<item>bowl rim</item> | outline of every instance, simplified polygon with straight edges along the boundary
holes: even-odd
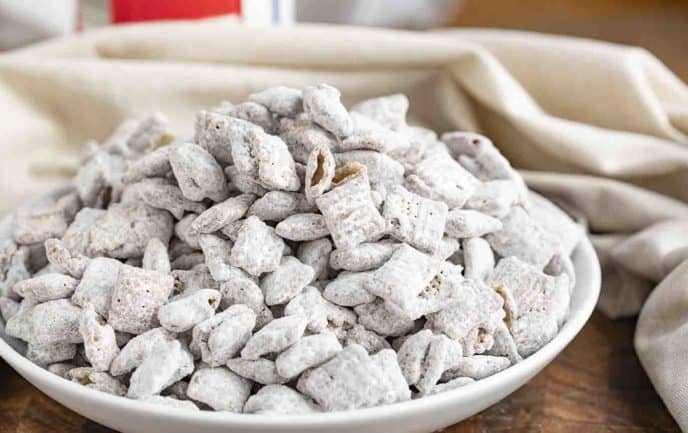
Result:
[[[540,371],[569,344],[587,322],[597,303],[601,286],[601,274],[599,262],[590,240],[585,236],[573,252],[577,280],[574,290],[585,287],[588,292],[576,310],[570,311],[566,321],[554,338],[539,350],[519,363],[491,376],[459,388],[413,400],[362,409],[301,415],[277,415],[243,414],[230,412],[196,411],[181,410],[152,403],[116,396],[82,386],[62,378],[33,363],[13,349],[4,339],[0,338],[0,355],[11,367],[28,381],[33,382],[27,376],[34,377],[52,389],[60,389],[74,399],[89,400],[92,405],[112,407],[142,416],[160,416],[172,421],[197,422],[240,427],[268,427],[289,424],[290,428],[322,426],[335,423],[363,423],[389,417],[418,414],[437,406],[446,406],[457,400],[475,397],[476,393],[487,392],[502,383],[507,383],[525,376],[534,370],[536,374]],[[586,274],[580,275],[579,268],[585,268]]]

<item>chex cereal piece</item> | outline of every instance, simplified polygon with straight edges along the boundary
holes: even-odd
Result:
[[[353,344],[340,351],[333,359],[301,376],[297,384],[297,389],[303,393],[311,397],[326,410],[348,410],[393,403],[410,399],[410,391],[400,371],[394,351],[386,349],[371,356],[360,346]]]
[[[144,155],[139,159],[131,163],[128,167],[122,178],[123,182],[131,183],[140,181],[146,178],[165,177],[171,170],[171,166],[169,161],[169,157],[171,146],[164,146]]]
[[[68,374],[72,382],[78,383],[89,388],[103,392],[119,396],[123,396],[127,394],[127,387],[117,379],[104,372],[100,372],[88,367],[80,367],[70,370]]]
[[[302,415],[321,412],[316,405],[303,395],[292,389],[287,386],[281,385],[269,385],[262,388],[255,394],[250,397],[244,406],[243,412],[248,413],[266,415]]]
[[[241,358],[229,359],[226,364],[229,369],[240,376],[263,385],[267,385],[282,384],[287,382],[288,378],[280,376],[276,369],[275,362],[264,358],[259,358],[255,360],[250,360]]]
[[[233,266],[229,265],[230,259],[230,254],[232,246],[232,242],[215,235],[209,234],[199,235],[199,244],[205,257],[205,262],[214,280],[221,282],[226,281],[232,277],[233,273]]]
[[[476,353],[481,353],[490,348],[493,342],[491,334],[504,317],[503,306],[503,299],[480,280],[466,279],[462,281],[461,288],[457,291],[458,301],[451,307],[428,315],[426,326],[434,331],[443,333],[453,339],[462,343],[465,357]]]
[[[576,276],[573,262],[570,256],[565,254],[561,249],[552,258],[543,270],[545,274],[555,276],[567,275],[569,283],[569,292],[571,295],[576,283]]]
[[[160,307],[157,314],[159,322],[164,328],[170,331],[178,333],[184,332],[213,316],[220,303],[221,295],[219,291],[210,289],[201,289],[188,295],[179,297]]]
[[[412,171],[417,163],[423,159],[427,153],[427,149],[437,142],[437,135],[435,132],[425,128],[413,126],[405,126],[398,131],[399,135],[406,137],[408,141],[408,145],[398,146],[390,151],[390,156],[402,164],[406,170]]]
[[[254,152],[255,146],[265,135],[264,131],[258,126],[244,120],[231,118],[228,127],[228,136],[231,146],[232,159],[237,172],[247,176],[257,177],[258,173],[258,164]]]
[[[317,198],[316,203],[323,216],[335,244],[338,248],[345,249],[352,248],[363,242],[373,240],[382,235],[385,229],[384,220],[375,206],[371,199],[369,183],[365,168],[357,164],[353,164],[340,169],[334,180],[334,186],[332,190]]]
[[[230,259],[231,264],[246,270],[250,275],[258,276],[263,273],[275,271],[279,266],[284,247],[284,243],[280,237],[275,234],[275,230],[264,223],[254,216],[251,216],[246,219],[242,227],[239,231],[236,241],[232,249]]]
[[[198,242],[198,233],[197,233],[191,229],[192,224],[199,216],[195,214],[188,214],[177,222],[174,226],[174,235],[178,238],[192,250],[196,250],[200,249]],[[187,251],[184,253],[189,253],[194,251]],[[180,256],[177,256],[172,258],[175,259]]]
[[[74,305],[68,300],[64,299],[59,299],[46,302],[38,305],[33,309],[32,320],[32,327],[33,333],[31,342],[38,344],[63,343],[81,343],[83,339],[79,331],[79,322],[81,314],[81,308]]]
[[[95,371],[108,371],[113,359],[118,355],[120,351],[117,343],[114,329],[109,325],[100,317],[91,304],[87,304],[82,310],[79,327],[80,332],[83,340],[86,357]]]
[[[20,303],[10,298],[6,297],[0,297],[0,317],[6,322],[18,312],[20,308]]]
[[[117,331],[115,331],[115,337],[117,346],[121,348],[122,347],[124,346],[135,337],[133,334],[125,333]]]
[[[361,325],[357,324],[346,331],[346,334],[343,345],[346,346],[353,344],[357,344],[363,347],[370,354],[378,353],[380,350],[392,348],[391,346],[384,337],[372,331],[366,329]]]
[[[112,295],[111,303],[108,315],[108,323],[116,330],[133,334],[140,334],[154,327],[157,321],[158,309],[166,303],[173,289],[174,283],[173,277],[154,271],[149,271],[126,265],[121,265]]]
[[[197,145],[192,143],[181,143],[173,146],[169,157],[174,175],[184,196],[193,201],[202,201],[205,197],[217,202],[226,199],[229,193],[225,176],[221,167],[209,152]]]
[[[336,249],[331,252],[329,264],[334,270],[345,270],[355,272],[359,272],[377,269],[390,259],[395,251],[402,244],[386,241],[370,242],[362,243],[352,248],[346,249]]]
[[[503,257],[513,256],[542,270],[561,246],[556,237],[539,226],[535,220],[529,216],[522,207],[514,207],[509,214],[502,220],[503,224],[502,230],[489,234],[486,238],[495,252]]]
[[[173,270],[171,274],[175,280],[174,294],[178,294],[195,289],[204,288],[220,289],[221,284],[213,279],[211,274],[206,264],[202,263],[202,264],[197,265],[188,270]]]
[[[456,389],[471,384],[475,382],[475,380],[468,377],[459,377],[448,382],[440,383],[434,386],[429,392],[425,394],[427,396],[436,394]]]
[[[144,202],[152,207],[169,211],[176,219],[181,219],[187,211],[198,213],[204,212],[205,208],[203,204],[187,199],[179,188],[166,179],[160,178],[148,178],[139,182],[140,185],[138,189],[139,195]]]
[[[51,238],[61,237],[66,231],[68,222],[65,217],[63,209],[51,198],[44,198],[46,199],[35,200],[19,207],[14,214],[14,240],[19,244],[31,244],[44,241]]]
[[[431,256],[424,254],[405,244],[397,249],[389,260],[380,268],[372,273],[371,277],[365,281],[364,286],[371,293],[384,299],[402,313],[411,318],[416,319],[410,305],[415,299],[431,281],[440,269],[440,262]]]
[[[374,98],[362,101],[356,104],[352,107],[352,111],[364,115],[382,125],[393,130],[398,130],[406,126],[406,115],[409,106],[409,102],[406,95],[397,93],[391,95]]]
[[[256,323],[256,313],[246,305],[239,304],[231,306],[224,311],[195,326],[192,333],[192,340],[190,348],[194,351],[199,350],[202,360],[212,367],[223,365],[229,360],[239,353],[251,336]]]
[[[404,149],[408,148],[411,144],[407,136],[384,127],[378,123],[356,112],[351,112],[351,118],[354,124],[353,134],[341,141],[339,149],[343,151],[358,150],[373,150],[385,153],[397,153]]]
[[[399,336],[407,333],[415,327],[414,320],[410,319],[387,307],[384,300],[377,299],[373,302],[356,306],[354,309],[358,317],[358,322],[367,329],[385,336]]]
[[[20,302],[18,310],[6,321],[5,332],[8,336],[20,339],[26,342],[34,342],[33,318],[33,314],[36,304],[35,302],[25,299]]]
[[[448,236],[443,236],[443,237],[437,249],[433,252],[433,256],[441,260],[450,260],[450,258],[457,255],[461,255],[461,246],[459,240]]]
[[[477,210],[483,213],[499,218],[503,218],[511,211],[512,207],[518,204],[520,199],[518,185],[516,182],[509,180],[494,180],[481,183],[476,189],[472,195],[465,204],[465,208]]]
[[[419,382],[423,371],[423,361],[427,355],[430,344],[433,338],[433,333],[429,329],[425,329],[408,336],[401,345],[397,352],[399,367],[406,381],[410,385],[414,385]]]
[[[217,411],[241,412],[246,401],[249,397],[252,383],[224,367],[216,368],[204,368],[196,371],[191,378],[187,392],[187,395],[192,399],[206,404]]]
[[[48,365],[46,369],[50,372],[62,378],[67,380],[71,380],[71,377],[69,375],[69,371],[77,367],[75,364],[66,362],[59,362]]]
[[[255,143],[253,148],[258,166],[258,181],[265,187],[269,189],[277,189],[291,191],[298,191],[301,185],[300,179],[297,175],[293,158],[288,149],[286,144],[280,137],[266,134],[263,134],[262,138]]]
[[[548,276],[534,267],[513,256],[501,259],[487,283],[505,298],[510,300],[505,307],[512,319],[517,318],[521,313],[533,308],[537,308],[553,292],[558,280],[554,277]],[[513,306],[509,305],[513,301]]]
[[[438,249],[443,237],[448,209],[445,203],[424,198],[408,191],[402,185],[397,185],[386,195],[383,214],[386,222],[387,232],[393,237],[414,247],[425,251],[432,252]]]
[[[248,99],[264,106],[272,112],[282,116],[290,117],[294,117],[298,114],[303,111],[302,90],[283,86],[275,86],[253,94],[249,95]]]
[[[139,126],[140,122],[134,119],[126,119],[119,124],[113,131],[109,137],[107,137],[102,146],[107,152],[128,157],[132,154],[132,150],[129,148],[127,143]]]
[[[312,150],[319,146],[324,146],[336,151],[338,147],[338,141],[336,137],[310,120],[303,112],[294,119],[284,118],[280,119],[280,135],[287,144],[296,161],[306,164],[309,155]]]
[[[162,391],[160,395],[167,396],[180,400],[187,400],[186,392],[188,388],[188,382],[181,380]]]
[[[335,160],[338,167],[353,163],[357,163],[366,167],[368,177],[373,190],[380,192],[384,197],[391,188],[402,183],[404,179],[404,169],[402,165],[387,155],[375,151],[365,150],[357,150],[353,151],[345,152],[335,154]]]
[[[233,190],[236,190],[242,193],[250,193],[259,196],[266,195],[267,189],[259,183],[258,179],[252,175],[240,172],[235,165],[225,167],[225,173],[230,182]]]
[[[307,284],[313,280],[314,275],[314,271],[311,267],[300,262],[297,258],[290,256],[286,256],[281,259],[279,267],[271,273],[266,275],[262,278],[260,286],[265,296],[265,301],[267,305],[274,305],[285,304],[300,292]]]
[[[58,299],[69,297],[74,291],[79,281],[67,275],[56,273],[47,273],[42,275],[21,281],[14,285],[13,290],[23,298],[28,298],[38,303]]]
[[[82,202],[88,207],[103,207],[108,205],[108,198],[112,195],[114,184],[118,183],[118,176],[123,174],[125,166],[124,160],[120,157],[103,152],[98,152],[85,163],[80,168],[74,180],[75,187]]]
[[[164,274],[170,273],[171,269],[167,246],[158,239],[156,238],[151,238],[147,245],[142,258],[142,268],[146,270],[157,271]]]
[[[149,151],[168,143],[172,138],[170,134],[167,130],[169,121],[165,115],[161,113],[155,113],[141,121],[136,129],[132,133],[127,142],[127,147],[134,152],[144,152]]]
[[[305,213],[301,214],[296,214],[288,217],[275,226],[275,233],[285,239],[296,241],[308,241],[318,239],[326,236],[330,233],[325,219],[322,215],[314,213]]]
[[[292,215],[301,212],[306,212],[314,209],[307,203],[304,194],[282,191],[269,191],[255,201],[250,207],[247,212],[247,216],[255,216],[264,221],[281,221]]]
[[[63,273],[68,274],[75,278],[80,279],[85,271],[90,262],[89,258],[80,254],[73,255],[67,248],[66,249],[60,240],[54,239],[47,239],[45,243],[46,256],[51,265],[55,267],[59,271]]]
[[[10,259],[8,267],[4,276],[4,280],[0,280],[0,296],[9,297],[15,299],[19,299],[19,295],[14,290],[14,286],[19,282],[32,276],[30,270],[30,251],[28,247],[22,246],[17,249]],[[40,244],[34,244],[37,245],[40,247]]]
[[[318,84],[318,85],[306,87],[303,91],[303,105],[305,113],[316,123],[339,137],[345,137],[351,134],[353,127],[352,122],[346,109],[340,101],[340,92],[336,89],[326,84]]]
[[[512,321],[507,312],[507,315],[505,321],[499,324],[493,333],[494,341],[493,347],[484,353],[486,354],[501,357],[507,357],[512,364],[515,364],[522,361],[523,357],[519,353],[516,344],[507,324],[508,323],[512,323],[516,316],[515,315]]]
[[[156,395],[149,396],[144,396],[138,400],[141,401],[154,404],[168,407],[172,409],[176,409],[188,411],[199,411],[200,409],[192,402],[188,400],[180,400],[176,398]]]
[[[279,128],[279,123],[276,117],[264,106],[258,103],[251,101],[246,101],[235,106],[229,114],[234,117],[250,122],[261,127],[266,132],[271,133],[276,132]]]
[[[495,258],[489,243],[484,239],[477,236],[472,238],[464,239],[463,243],[464,265],[464,277],[485,280],[490,276],[495,264]]]
[[[553,320],[557,326],[561,325],[567,313],[570,299],[568,278],[566,274],[554,277],[544,274],[536,268],[514,257],[507,257],[499,262],[489,281],[492,287],[502,287],[508,290],[513,297],[517,311],[518,317],[537,311],[544,311],[550,315],[549,320]]]
[[[149,206],[142,202],[129,202],[125,203],[117,203],[110,206],[104,216],[92,225],[90,235],[89,255],[93,256],[105,254],[117,258],[142,257],[148,242],[151,237],[156,237],[165,243],[169,242],[173,229],[173,217],[166,211]]]
[[[443,134],[441,138],[442,142],[446,143],[449,150],[453,157],[458,160],[466,167],[471,167],[472,173],[482,180],[493,180],[502,179],[515,181],[518,185],[519,195],[521,199],[525,199],[527,194],[527,188],[521,176],[513,169],[508,161],[499,151],[488,138],[481,135],[467,132],[451,132]]]
[[[58,208],[62,209],[67,224],[70,224],[83,205],[78,194],[75,190],[70,189],[67,193],[58,197],[56,201],[56,204]]]
[[[490,233],[496,232],[502,229],[502,222],[498,219],[478,211],[474,210],[457,208],[449,211],[447,215],[445,231],[448,235],[457,238],[463,238],[480,237]]]
[[[583,226],[575,222],[561,209],[554,204],[535,192],[530,191],[528,195],[529,204],[528,213],[542,228],[556,236],[559,240],[563,256],[568,258],[585,234],[585,230]]]
[[[464,279],[461,274],[462,268],[445,261],[440,264],[439,270],[426,287],[417,295],[407,301],[405,309],[402,311],[410,318],[416,318],[448,308],[460,302],[460,292]],[[391,307],[395,304],[387,305]]]
[[[155,351],[150,352],[140,365],[139,365],[131,376],[127,397],[136,399],[146,396],[159,394],[163,390],[181,379],[191,374],[194,370],[194,364],[192,355],[184,345],[178,340],[173,340],[168,342],[164,342],[158,345]]]
[[[407,176],[407,186],[410,190],[428,198],[445,202],[449,208],[462,207],[473,194],[481,182],[448,155],[440,153],[425,158],[414,168],[414,174]]]
[[[309,156],[306,168],[305,193],[308,202],[313,203],[315,199],[323,194],[330,188],[335,172],[335,160],[328,146],[321,144],[312,150]]]
[[[422,370],[419,380],[415,385],[422,395],[429,393],[434,388],[441,378],[443,373],[460,359],[462,354],[462,346],[457,342],[450,339],[443,334],[432,336],[423,361]]]
[[[314,332],[322,332],[324,329],[334,333],[340,341],[340,342],[345,340],[348,332],[350,330],[356,325],[358,319],[356,313],[350,309],[342,307],[321,298],[324,307],[326,320],[327,324],[325,328],[320,330],[315,331],[309,328],[309,331]]]
[[[246,272],[239,268],[232,266],[229,270],[230,278],[222,282],[220,288],[223,298],[222,300],[224,305],[245,304],[259,315],[259,311],[265,307],[264,299],[264,295],[259,286],[256,278],[251,276]]]
[[[444,372],[442,376],[442,381],[449,381],[458,377],[469,377],[476,380],[483,379],[499,372],[509,367],[511,363],[508,358],[499,356],[479,355],[465,357],[459,358],[452,368]]]
[[[263,355],[270,353],[278,353],[290,346],[300,339],[304,332],[308,321],[305,316],[286,316],[282,318],[276,319],[268,323],[250,338],[241,352],[241,357],[247,359],[257,359]]]
[[[372,272],[347,272],[345,271],[338,274],[338,276],[327,284],[322,294],[324,298],[340,306],[350,307],[375,301],[375,296],[364,287],[366,282],[371,276]]]
[[[112,361],[110,367],[110,373],[114,376],[120,376],[128,373],[136,368],[153,353],[159,351],[158,347],[170,342],[174,340],[175,336],[171,333],[163,328],[159,327],[146,332],[132,338],[127,344],[122,347],[120,352]]]
[[[553,320],[553,313],[547,308],[531,311],[522,315],[511,322],[509,329],[517,348],[519,354],[523,357],[529,356],[541,348],[555,337],[558,331],[558,326],[556,320]]]
[[[18,249],[18,245],[14,241],[11,234],[12,233],[7,233],[7,237],[0,235],[0,276],[4,277],[10,265],[12,257]],[[2,228],[7,227],[9,232],[13,231],[13,222],[12,218],[7,218],[2,222],[8,221],[8,224],[2,224]]]
[[[301,243],[297,250],[296,257],[303,263],[311,267],[314,271],[313,281],[326,279],[328,276],[328,272],[329,260],[332,249],[332,242],[327,237]]]
[[[99,257],[91,260],[88,265],[72,297],[72,302],[83,307],[90,303],[94,306],[96,312],[104,317],[108,316],[113,291],[119,277],[119,269],[123,266],[121,262],[113,259]]]
[[[284,307],[284,316],[301,316],[307,318],[307,329],[311,332],[318,333],[326,329],[328,325],[328,309],[326,308],[324,300],[319,290],[312,286],[307,286],[302,292],[297,295]]]
[[[101,209],[83,208],[75,215],[74,221],[69,226],[65,232],[61,240],[63,246],[72,254],[86,254],[90,240],[90,227],[97,221],[105,215],[106,211]]]
[[[221,164],[229,164],[233,163],[229,128],[232,120],[228,115],[210,111],[201,110],[196,114],[194,134],[194,142],[206,150]]]
[[[327,361],[338,353],[342,348],[335,334],[328,332],[307,336],[302,338],[293,345],[284,351],[276,358],[275,363],[279,375],[286,378],[292,378],[297,376],[307,369],[321,364]]]
[[[63,361],[68,361],[74,358],[77,352],[77,345],[70,343],[59,343],[37,344],[29,343],[25,355],[27,359],[36,364],[43,366]]]

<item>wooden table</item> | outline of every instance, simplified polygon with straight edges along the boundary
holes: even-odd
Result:
[[[654,391],[639,363],[632,346],[632,337],[635,324],[634,320],[611,321],[596,312],[592,319],[567,349],[548,367],[525,386],[498,404],[466,421],[446,429],[444,433],[515,432],[681,432]],[[2,361],[0,367],[0,433],[111,433],[112,431],[87,420],[54,402],[23,380]]]

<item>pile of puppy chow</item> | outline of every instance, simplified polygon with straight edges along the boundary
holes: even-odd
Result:
[[[62,377],[100,391],[172,407],[266,414],[297,414],[355,409],[404,401],[454,389],[499,372],[529,356],[551,340],[565,321],[575,280],[570,256],[584,231],[556,206],[527,189],[522,179],[486,137],[466,132],[436,133],[406,124],[407,98],[400,94],[362,101],[347,111],[336,88],[321,83],[301,89],[275,87],[250,95],[248,101],[237,105],[227,103],[197,114],[193,140],[174,141],[164,115],[123,122],[104,143],[92,146],[71,187],[24,204],[0,227],[0,306],[7,338],[33,362]]]

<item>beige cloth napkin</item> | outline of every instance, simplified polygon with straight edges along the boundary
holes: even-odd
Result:
[[[487,134],[525,175],[531,187],[563,203],[586,219],[605,271],[600,308],[613,318],[637,314],[655,284],[660,283],[642,309],[636,335],[636,348],[652,382],[683,429],[688,430],[688,267],[688,250],[688,88],[651,55],[640,49],[591,41],[514,32],[465,30],[419,33],[341,27],[305,26],[287,29],[247,28],[220,20],[199,23],[182,22],[112,28],[42,44],[0,58],[0,209],[6,211],[31,195],[53,188],[78,159],[79,148],[90,138],[103,139],[120,120],[160,110],[168,114],[180,134],[191,130],[194,112],[225,99],[237,101],[254,91],[276,84],[295,86],[326,81],[342,89],[346,103],[393,92],[404,92],[410,96],[413,119],[439,131],[466,129]]]

